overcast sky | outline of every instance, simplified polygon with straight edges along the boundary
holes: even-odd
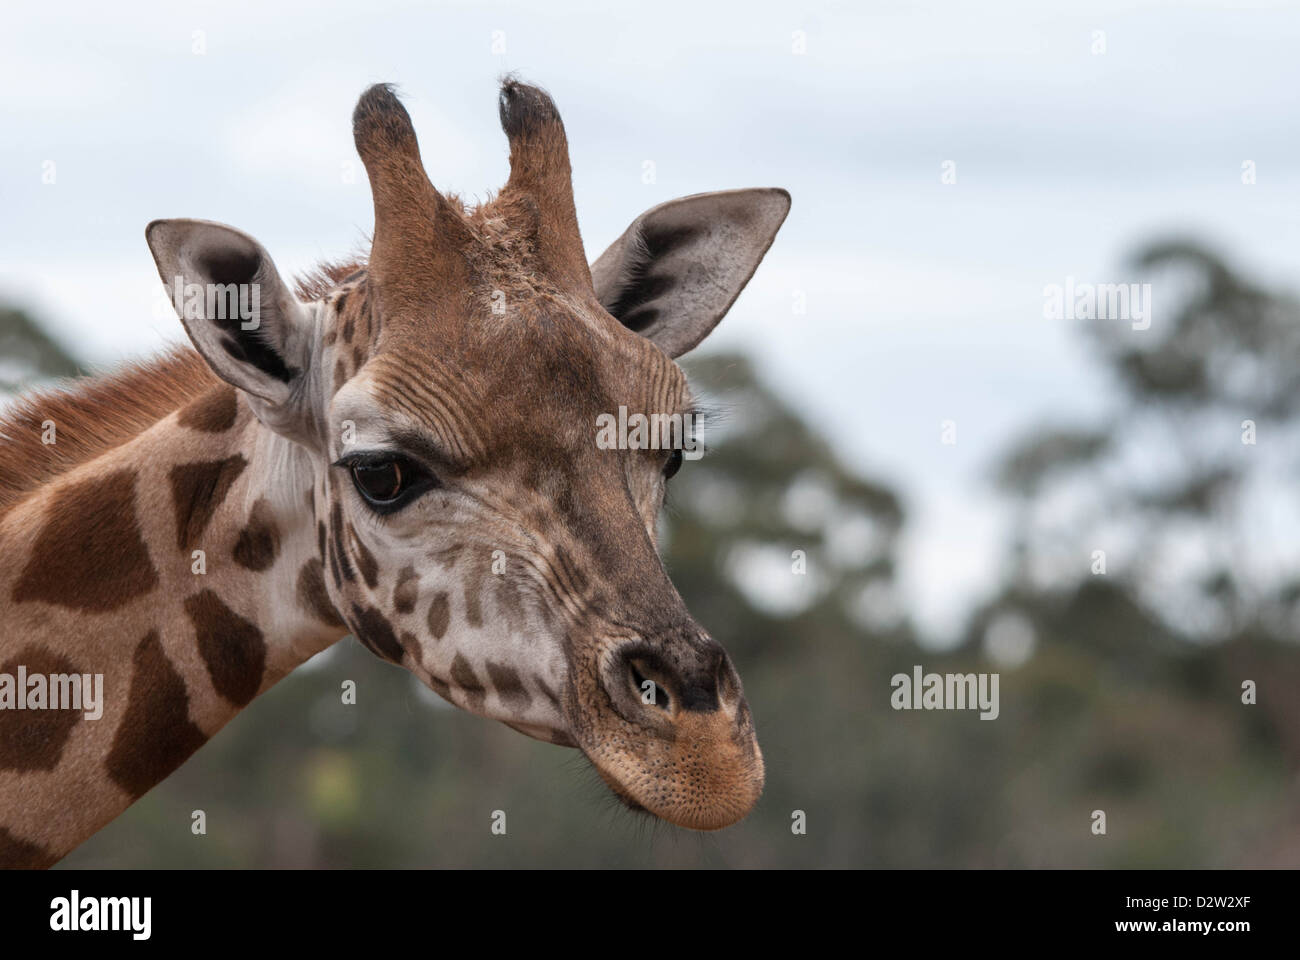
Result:
[[[1300,155],[1295,103],[1300,96],[1300,15],[1283,3],[763,3],[608,3],[186,2],[120,4],[43,2],[8,9],[0,36],[0,297],[27,307],[87,359],[111,363],[184,337],[178,322],[156,309],[157,277],[142,234],[154,217],[194,216],[228,222],[260,238],[287,273],[359,248],[372,220],[368,189],[351,144],[349,114],[361,89],[377,80],[397,83],[418,129],[425,161],[437,186],[477,197],[505,182],[508,161],[495,110],[496,79],[507,70],[550,89],[569,129],[579,215],[592,259],[644,208],[677,195],[744,186],[784,186],[794,195],[791,215],[759,273],[716,335],[716,345],[743,348],[857,468],[899,487],[910,511],[902,580],[922,625],[945,633],[995,580],[1000,519],[987,482],[990,464],[1012,439],[1038,422],[1087,418],[1108,402],[1069,322],[1043,319],[1043,288],[1050,283],[1141,281],[1124,264],[1137,243],[1173,232],[1199,234],[1261,280],[1292,287],[1300,260]],[[957,445],[940,443],[941,421],[957,421]],[[1242,184],[1243,162],[1253,162],[1258,182]],[[941,182],[949,160],[957,182]]]

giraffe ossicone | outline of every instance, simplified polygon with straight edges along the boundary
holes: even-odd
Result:
[[[104,675],[101,717],[0,709],[0,866],[44,866],[56,861],[169,774],[260,692],[347,633],[460,707],[546,741],[580,749],[623,802],[685,827],[716,830],[745,817],[759,799],[765,773],[753,722],[730,656],[689,614],[657,555],[656,518],[689,436],[664,444],[597,442],[608,417],[689,424],[694,401],[676,359],[710,333],[755,271],[790,208],[783,189],[740,189],[681,198],[647,210],[589,267],[578,229],[565,128],[549,95],[510,78],[500,87],[499,116],[510,145],[510,179],[493,200],[471,209],[429,182],[409,116],[387,84],[366,90],[353,113],[354,138],[371,184],[375,218],[372,247],[364,262],[327,266],[291,288],[262,245],[237,229],[201,220],[155,220],[145,236],[168,289],[202,289],[177,311],[193,344],[117,373],[26,397],[0,418],[0,673]],[[42,423],[57,424],[57,443],[41,443]]]

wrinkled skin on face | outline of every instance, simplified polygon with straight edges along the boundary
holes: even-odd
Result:
[[[739,676],[726,652],[687,611],[656,553],[656,520],[681,453],[597,442],[602,415],[692,415],[693,397],[675,357],[696,344],[719,321],[759,263],[789,207],[784,190],[747,190],[685,198],[648,211],[590,268],[577,231],[564,130],[549,96],[509,80],[501,93],[502,123],[511,143],[511,179],[493,202],[472,211],[437,193],[426,178],[407,114],[386,86],[366,91],[354,116],[354,132],[375,196],[376,222],[371,258],[355,270],[338,270],[306,297],[289,294],[261,245],[234,230],[198,221],[170,221],[150,239],[161,267],[212,283],[254,279],[268,290],[262,328],[249,333],[201,320],[186,323],[193,340],[218,374],[243,389],[262,423],[300,447],[310,467],[320,556],[330,603],[357,638],[379,656],[405,667],[454,704],[537,738],[581,749],[623,802],[683,826],[709,830],[733,824],[753,809],[763,786],[763,761]]]

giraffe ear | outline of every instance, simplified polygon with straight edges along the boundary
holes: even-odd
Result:
[[[289,404],[309,358],[311,326],[307,312],[284,283],[267,251],[247,234],[216,222],[188,219],[155,220],[146,227],[146,237],[165,287],[192,342],[218,376],[252,396],[259,414],[282,410]]]
[[[694,195],[665,202],[643,213],[590,267],[596,295],[604,308],[625,326],[647,337],[674,359],[696,346],[720,321],[754,273],[790,209],[790,195],[781,188],[735,190]]]

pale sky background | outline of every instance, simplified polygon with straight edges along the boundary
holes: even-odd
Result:
[[[793,211],[758,274],[710,344],[744,350],[855,467],[898,488],[909,510],[901,576],[909,607],[922,626],[944,637],[996,582],[1001,513],[987,481],[992,462],[1013,438],[1042,421],[1087,419],[1109,402],[1070,323],[1043,319],[1043,287],[1051,283],[1141,281],[1124,264],[1137,243],[1174,232],[1201,235],[1258,280],[1300,287],[1300,124],[1300,13],[1288,3],[1022,2],[594,3],[169,2],[44,3],[9,8],[0,37],[0,298],[28,308],[83,357],[102,364],[147,353],[184,335],[177,320],[156,310],[157,277],[142,234],[154,217],[192,216],[229,222],[259,238],[286,274],[358,248],[372,221],[368,188],[350,140],[350,113],[360,91],[377,80],[397,83],[418,130],[425,162],[438,187],[478,197],[505,182],[508,156],[495,112],[496,78],[510,70],[552,92],[568,127],[579,213],[592,259],[644,208],[681,194],[746,186],[784,186],[793,194]],[[940,444],[940,421],[958,422],[957,445]],[[1242,185],[1242,162],[1255,162],[1258,183]],[[940,183],[943,162],[956,162],[957,183]],[[1095,31],[1105,31],[1105,54],[1094,54]],[[793,53],[796,30],[806,36],[806,53]],[[642,182],[645,161],[655,164],[655,183]]]

